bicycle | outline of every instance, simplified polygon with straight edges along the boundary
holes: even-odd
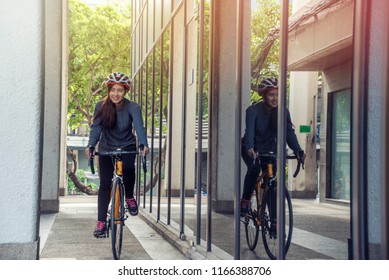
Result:
[[[94,149],[90,147],[90,154],[91,156],[89,162],[91,169],[91,173],[95,175],[94,162],[94,155],[107,156],[111,156],[114,163],[114,174],[111,185],[111,197],[107,215],[106,224],[107,229],[105,237],[109,238],[109,231],[111,231],[111,241],[113,257],[115,260],[119,260],[122,252],[123,231],[124,223],[128,216],[126,213],[125,200],[125,191],[123,179],[122,164],[123,164],[122,155],[129,154],[139,154],[142,152],[134,151],[124,151],[118,148],[116,151],[100,153],[98,152],[93,153]],[[145,156],[141,156],[141,163],[145,173],[147,172]]]
[[[276,217],[276,204],[277,178],[273,167],[276,162],[277,156],[272,153],[267,154],[257,154],[255,160],[259,156],[263,161],[267,159],[265,163],[267,167],[258,177],[255,187],[251,196],[250,204],[248,212],[245,216],[243,222],[245,226],[246,240],[250,250],[254,250],[257,244],[259,235],[259,230],[261,230],[263,243],[266,252],[270,259],[277,259],[277,224],[271,221]],[[293,228],[293,210],[290,195],[286,187],[285,188],[285,223],[286,227],[285,234],[285,256],[290,246]],[[300,167],[304,165],[299,161],[295,172],[293,176],[296,177],[300,170]],[[297,159],[297,156],[288,155],[285,159]]]

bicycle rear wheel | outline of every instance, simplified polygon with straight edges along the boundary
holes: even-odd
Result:
[[[263,196],[261,213],[262,217],[261,229],[262,233],[262,237],[264,245],[265,250],[268,255],[270,259],[277,259],[278,253],[277,249],[278,243],[276,227],[272,227],[270,217],[270,211],[271,207],[269,203],[270,199],[269,198],[273,190],[269,189]],[[286,255],[290,246],[291,242],[293,227],[293,213],[291,200],[290,195],[285,187],[285,249],[284,251]],[[276,195],[273,196],[276,197]]]
[[[257,193],[258,192],[254,191],[251,198],[248,214],[244,217],[245,231],[247,244],[250,250],[254,250],[256,247],[258,240],[259,234],[258,213],[257,208],[258,210],[257,203],[258,199],[257,198]]]
[[[122,248],[123,234],[124,218],[125,214],[124,199],[123,188],[119,179],[113,181],[111,193],[112,194],[111,199],[110,221],[111,235],[112,250],[113,256],[115,260],[119,260],[121,255]]]

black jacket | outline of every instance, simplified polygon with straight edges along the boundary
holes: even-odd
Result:
[[[253,148],[256,152],[265,153],[273,152],[275,155],[277,152],[277,110],[266,105],[264,101],[262,101],[248,107],[246,111],[246,129],[245,134],[242,140],[242,148],[247,151],[248,149]],[[287,116],[286,141],[288,146],[293,150],[295,154],[302,150],[297,139],[288,109],[286,109]]]
[[[133,131],[133,125],[140,144],[148,147],[147,138],[143,124],[141,109],[139,105],[124,98],[122,107],[116,110],[116,120],[115,125],[111,130],[103,129],[101,117],[94,119],[91,128],[88,145],[90,147],[95,147],[99,141],[99,151],[102,152],[112,151],[121,148],[121,149],[135,145],[136,145],[136,137]],[[102,101],[99,101],[95,106],[94,117],[102,105]]]

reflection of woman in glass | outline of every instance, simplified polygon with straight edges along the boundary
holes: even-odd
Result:
[[[133,133],[134,126],[139,142],[140,148],[143,148],[143,155],[147,155],[149,150],[145,131],[142,118],[141,109],[139,105],[125,98],[131,87],[131,82],[128,76],[122,73],[115,72],[110,74],[105,81],[108,93],[104,99],[96,104],[93,121],[88,146],[86,153],[89,159],[89,148],[94,148],[99,142],[99,152],[108,152],[120,149],[126,151],[136,151],[136,137]],[[111,157],[99,155],[99,166],[100,186],[98,196],[98,219],[96,228],[94,232],[94,237],[103,237],[106,233],[106,228],[105,221],[110,198],[110,189],[114,168]],[[123,164],[123,179],[125,187],[126,201],[130,215],[138,215],[138,209],[137,203],[133,195],[135,179],[135,154],[127,154],[122,156]]]

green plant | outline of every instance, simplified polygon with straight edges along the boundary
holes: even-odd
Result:
[[[68,182],[68,186],[67,190],[68,194],[72,194],[77,195],[83,194],[75,185],[68,175],[67,177]],[[77,175],[77,176],[81,182],[85,182],[87,180],[85,177],[85,173],[83,169],[78,169],[76,173]],[[95,183],[91,182],[88,182],[88,184],[91,188],[93,190],[97,190],[98,188],[98,187]]]

